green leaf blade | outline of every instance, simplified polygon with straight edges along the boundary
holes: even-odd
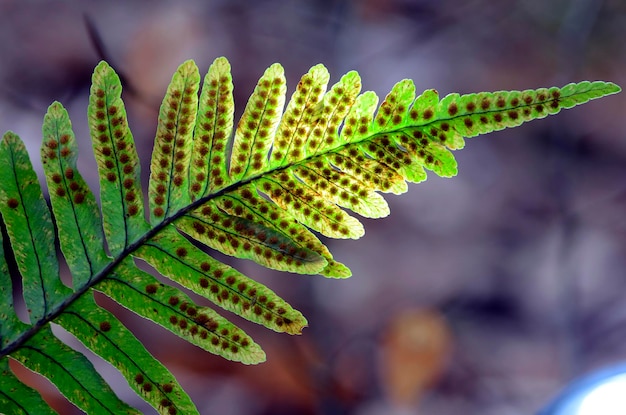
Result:
[[[254,261],[268,268],[305,274],[315,274],[322,270],[327,264],[324,258],[307,248],[298,246],[289,237],[262,224],[226,213],[221,207],[211,203],[207,203],[189,213],[176,222],[176,227],[200,242],[225,254]],[[250,204],[258,204],[261,199],[250,196],[249,200]],[[225,204],[230,205],[231,201]]]
[[[62,301],[71,290],[60,281],[58,261],[56,256],[54,231],[50,211],[43,197],[42,191],[24,145],[18,136],[12,133],[6,133],[0,143],[0,176],[2,180],[0,187],[0,209],[20,272],[23,277],[23,295],[32,323],[43,318]],[[11,317],[6,323],[12,322],[17,325],[16,317]],[[14,312],[6,311],[7,315],[14,315]],[[5,296],[10,295],[10,291]]]
[[[286,84],[283,67],[279,64],[272,64],[259,80],[254,92],[250,98],[236,129],[233,146],[229,173],[232,181],[236,182],[266,170],[268,165],[268,154],[273,142],[274,135],[280,121],[285,100]]]
[[[140,164],[132,134],[129,128],[124,103],[121,98],[122,87],[119,77],[106,62],[100,62],[93,73],[88,112],[89,125],[92,145],[98,168],[103,221],[103,225],[109,249],[112,254],[117,254],[132,243],[146,231],[147,225],[143,215],[144,205],[140,179]]]
[[[150,214],[150,222],[155,225],[189,203],[190,199],[189,190],[189,166],[193,144],[193,132],[195,127],[198,107],[198,92],[200,81],[200,75],[197,67],[193,61],[189,60],[179,66],[170,83],[160,108],[158,123],[150,167],[151,171],[149,186]]]
[[[11,356],[26,367],[48,378],[68,400],[87,413],[126,414],[140,414],[138,412],[119,399],[86,358],[61,342],[53,335],[49,328],[41,330],[36,334],[21,348],[15,352]]]
[[[379,98],[373,91],[367,91],[357,97],[348,114],[345,120],[344,125],[340,133],[341,141],[345,143],[353,142],[357,142],[371,135],[375,127],[373,121]]]
[[[578,83],[571,83],[561,88],[560,92],[559,103],[561,107],[567,109],[587,102],[590,100],[595,99],[620,92],[621,88],[617,85],[611,82],[595,81],[593,82],[586,81]]]
[[[363,225],[355,218],[348,214],[331,201],[318,197],[319,194],[312,189],[308,188],[297,179],[291,171],[283,171],[255,181],[256,186],[269,196],[272,201],[281,208],[285,210],[299,222],[328,237],[346,239],[350,238],[357,239],[364,235]]]
[[[160,413],[166,415],[173,408],[178,414],[198,414],[196,407],[171,373],[156,359],[152,356],[132,333],[125,328],[117,318],[105,310],[97,306],[89,294],[81,297],[64,311],[57,319],[57,323],[70,332],[88,348],[118,369],[133,390]]]
[[[71,271],[75,290],[89,283],[92,277],[109,262],[104,249],[104,238],[99,210],[93,194],[77,169],[77,154],[78,148],[67,112],[58,101],[50,106],[44,118],[41,154],[46,179],[50,193],[50,198],[57,225],[61,249]]]
[[[292,249],[297,251],[303,249],[312,251],[323,257],[326,261],[326,266],[319,272],[326,276],[337,278],[346,278],[351,276],[351,271],[344,265],[334,260],[332,255],[326,246],[310,231],[284,210],[262,197],[256,197],[259,195],[254,186],[249,185],[241,188],[235,192],[231,192],[216,199],[217,206],[223,211],[229,214],[246,220],[246,224],[251,222],[260,225],[262,229],[269,229],[271,234],[283,235],[284,240],[290,240],[283,248],[279,245],[280,251],[295,254]],[[267,231],[263,234],[254,233],[257,239],[265,241],[268,237]],[[293,272],[302,272],[297,269]]]
[[[233,129],[234,106],[232,76],[229,61],[221,57],[214,60],[205,77],[199,102],[197,121],[194,133],[194,146],[190,168],[190,187],[191,199],[195,200],[217,190],[222,188],[230,183],[226,167],[228,145]]]
[[[323,97],[320,108],[316,112],[314,118],[314,124],[306,141],[305,154],[309,157],[326,152],[344,144],[340,139],[339,132],[339,128],[353,105],[361,89],[361,79],[359,75],[356,71],[350,71],[339,79]]]
[[[196,305],[188,296],[178,289],[160,283],[153,277],[130,264],[126,264],[122,267],[118,267],[114,273],[94,287],[123,306],[137,314],[156,323],[189,342],[209,352],[233,361],[237,361],[246,364],[255,364],[265,361],[265,354],[258,344],[254,343],[250,337],[240,329],[209,308]]]
[[[19,320],[15,311],[13,302],[12,283],[3,249],[0,249],[0,348],[3,348],[13,341],[27,326]],[[3,246],[3,236],[0,232],[0,247]]]
[[[5,357],[0,360],[0,408],[5,414],[24,415],[29,415],[33,414],[42,415],[58,415],[44,400],[38,392],[22,383],[13,373],[10,369],[8,363],[8,358]]]
[[[277,332],[285,332],[291,334],[299,334],[308,323],[302,314],[293,308],[285,301],[265,286],[249,278],[232,268],[214,259],[197,248],[171,227],[165,229],[157,236],[136,251],[136,255],[148,263],[163,275],[211,301],[215,304],[244,318],[262,325]]]
[[[272,169],[295,163],[305,157],[305,146],[306,140],[310,133],[319,109],[330,78],[328,71],[323,65],[319,64],[311,68],[301,79],[289,102],[278,127],[270,160],[270,165]]]

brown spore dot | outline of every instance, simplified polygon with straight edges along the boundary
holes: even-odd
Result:
[[[116,175],[112,172],[108,172],[106,175],[106,179],[110,182],[114,182],[116,179]]]
[[[207,288],[209,286],[209,282],[208,279],[204,278],[200,278],[199,283],[202,288]]]
[[[65,147],[63,147],[60,152],[61,156],[63,157],[67,157],[71,152],[69,148]]]
[[[102,332],[106,332],[110,331],[111,327],[111,325],[108,321],[104,321],[100,323],[99,327]]]
[[[180,328],[184,330],[185,329],[187,328],[188,324],[186,320],[183,320],[181,319],[178,324]]]
[[[423,118],[427,120],[431,118],[434,114],[432,110],[433,109],[426,109],[423,114]]]
[[[62,197],[64,197],[66,193],[64,189],[62,187],[58,187],[55,192],[56,192],[57,196]]]
[[[134,381],[138,384],[142,384],[144,382],[144,378],[142,374],[138,374],[134,377]]]
[[[168,415],[177,415],[177,409],[173,406],[172,406],[168,408]]]
[[[147,284],[145,288],[146,293],[150,294],[154,294],[157,292],[158,288],[157,284]]]
[[[164,398],[160,400],[160,405],[164,407],[168,407],[172,405],[172,402],[169,400],[165,398]]]
[[[214,271],[213,274],[216,279],[220,279],[223,275],[223,270],[219,269],[218,269]]]
[[[219,338],[214,336],[214,337],[211,338],[211,343],[215,346],[217,346],[219,343]]]
[[[191,317],[195,316],[197,313],[197,309],[193,307],[189,307],[188,309],[187,307],[186,313]]]
[[[481,102],[481,109],[486,110],[490,108],[491,103],[489,98],[484,98]]]
[[[448,107],[448,114],[452,116],[456,115],[458,112],[458,107],[456,103],[451,103]]]
[[[500,96],[500,97],[497,98],[496,102],[496,106],[500,108],[503,108],[506,104],[506,102],[504,98]]]
[[[178,323],[178,319],[177,316],[173,315],[169,317],[169,320],[171,324],[176,325]]]
[[[135,180],[128,178],[123,181],[123,187],[126,189],[130,189],[133,185]]]
[[[60,143],[64,145],[68,143],[70,140],[70,135],[68,134],[63,134],[60,138]]]
[[[203,314],[199,314],[194,319],[197,324],[203,325],[207,322],[209,321],[209,317],[207,315]]]
[[[236,278],[235,277],[231,275],[226,278],[226,283],[230,285],[232,285],[236,282]]]
[[[162,385],[162,388],[165,393],[171,393],[173,390],[173,385],[168,383]]]
[[[188,253],[186,248],[182,247],[180,247],[176,249],[176,255],[180,257],[185,257],[187,254]]]
[[[516,120],[519,116],[518,112],[516,111],[509,111],[508,114],[509,118],[513,120]]]
[[[219,326],[219,324],[213,319],[209,319],[205,325],[205,327],[211,331],[216,331]]]
[[[19,205],[19,204],[18,200],[14,198],[10,198],[9,200],[8,198],[7,204],[9,208],[14,209],[18,207]]]
[[[473,121],[469,118],[465,118],[464,121],[464,123],[466,127],[471,128],[473,125]]]
[[[151,383],[144,383],[142,387],[145,392],[151,392],[153,387]]]
[[[207,272],[209,271],[211,267],[209,263],[207,262],[202,262],[200,266],[200,267],[203,272]]]
[[[519,99],[516,97],[511,100],[511,105],[514,106],[518,106],[519,104]]]
[[[124,164],[128,162],[130,160],[130,156],[129,158],[128,154],[122,153],[119,158],[120,162]]]
[[[502,122],[503,117],[502,116],[500,113],[496,113],[494,116],[494,120],[497,122]]]
[[[52,149],[56,149],[58,146],[58,142],[56,140],[52,139],[47,142],[47,144],[48,148]]]
[[[543,112],[544,108],[542,105],[536,105],[535,107],[536,111],[540,113]]]
[[[180,304],[179,309],[184,312],[185,311],[186,311],[189,306],[190,305],[186,302],[184,302]]]
[[[174,296],[170,296],[169,300],[168,298],[168,303],[173,306],[175,306],[179,303],[180,299],[178,297]]]
[[[74,203],[79,204],[80,204],[84,201],[85,195],[82,193],[76,193],[74,196],[73,201],[74,199]]]

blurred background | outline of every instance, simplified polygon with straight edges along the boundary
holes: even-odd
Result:
[[[427,182],[410,186],[408,194],[387,197],[392,213],[388,219],[365,220],[366,236],[358,241],[327,241],[336,258],[351,267],[354,276],[346,281],[271,272],[244,261],[228,261],[246,274],[265,283],[307,316],[310,326],[298,337],[276,334],[227,314],[265,348],[268,362],[250,368],[209,355],[101,298],[177,376],[203,414],[245,415],[332,414],[522,415],[536,413],[548,405],[571,380],[598,369],[626,361],[626,96],[623,92],[518,128],[468,140],[466,148],[456,154],[460,175],[452,180],[431,176]],[[128,116],[146,176],[160,101],[176,67],[186,59],[195,59],[203,74],[216,56],[226,56],[232,64],[238,115],[264,69],[275,61],[284,64],[290,95],[302,74],[319,61],[329,67],[333,82],[352,68],[361,74],[364,88],[384,96],[396,81],[410,77],[420,91],[433,87],[444,94],[557,86],[582,80],[608,80],[626,86],[626,3],[622,0],[464,0],[454,0],[184,1],[36,1],[0,0],[0,131],[13,130],[26,141],[37,170],[43,113],[51,102],[58,99],[68,108],[80,143],[82,172],[96,190],[97,176],[86,126],[86,111],[91,72],[103,57],[124,77]],[[147,413],[153,413],[108,365],[93,359],[121,397]],[[44,389],[46,398],[62,414],[78,413],[47,382],[16,367],[21,376]]]

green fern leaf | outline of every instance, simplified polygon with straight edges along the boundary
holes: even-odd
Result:
[[[128,126],[124,104],[121,98],[121,85],[119,77],[106,62],[101,62],[95,69],[93,76],[88,111],[89,124],[93,148],[98,168],[103,225],[108,247],[111,253],[116,255],[145,233],[149,227],[143,216],[144,208],[143,196],[140,179],[140,164],[132,135]]]
[[[138,412],[119,400],[104,380],[100,376],[86,357],[70,348],[55,337],[48,326],[40,330],[35,334],[19,349],[10,356],[26,367],[45,376],[56,385],[60,392],[78,407],[88,413],[133,414],[138,414]],[[82,314],[86,310],[81,310]]]
[[[43,142],[41,150],[41,156],[47,183],[50,190],[50,199],[57,224],[60,246],[72,274],[74,289],[81,289],[87,285],[98,271],[105,267],[108,261],[104,248],[104,241],[99,211],[93,194],[78,171],[76,164],[77,158],[77,145],[67,112],[60,103],[56,102],[50,106],[44,120],[43,129]]]
[[[37,414],[46,415],[55,415],[57,413],[51,409],[38,392],[22,383],[13,373],[9,368],[8,359],[4,358],[0,360],[0,408],[6,413],[21,415]]]
[[[263,350],[248,335],[213,310],[196,304],[181,290],[160,281],[139,268],[134,261],[144,261],[161,275],[205,298],[221,308],[276,331],[298,335],[307,324],[306,318],[270,289],[217,260],[189,239],[225,254],[254,261],[268,268],[302,274],[319,274],[334,278],[350,277],[350,269],[337,261],[313,231],[332,238],[359,238],[365,233],[362,223],[346,211],[370,218],[386,217],[390,210],[381,193],[404,193],[409,183],[425,181],[427,169],[445,178],[457,174],[457,165],[451,151],[463,148],[465,138],[521,124],[620,90],[614,83],[582,82],[561,88],[440,96],[432,89],[417,96],[411,80],[399,81],[378,107],[378,97],[372,92],[361,93],[361,81],[357,72],[349,72],[328,90],[329,72],[318,64],[303,76],[286,106],[286,83],[282,67],[275,63],[262,75],[235,129],[232,75],[226,58],[214,60],[200,87],[200,72],[193,61],[184,62],[174,74],[160,109],[148,187],[149,221],[145,220],[140,165],[121,96],[121,80],[104,61],[94,70],[88,112],[92,145],[98,167],[101,208],[76,167],[77,147],[68,114],[58,102],[51,105],[44,119],[41,154],[61,249],[72,275],[72,289],[61,283],[51,216],[20,138],[7,132],[0,143],[0,211],[18,265],[30,322],[20,322],[13,307],[11,281],[3,254],[0,258],[0,366],[0,405],[17,413],[52,413],[40,396],[13,376],[8,364],[8,356],[49,378],[77,407],[92,413],[137,413],[117,398],[86,359],[60,342],[47,324],[54,321],[119,370],[135,392],[161,413],[199,413],[175,379],[115,317],[95,303],[92,293],[97,290],[132,311],[209,352],[250,365],[266,360]]]
[[[7,226],[7,232],[13,246],[18,267],[24,277],[23,282],[24,299],[32,321],[36,321],[46,316],[63,301],[70,291],[60,280],[58,263],[54,246],[54,231],[49,209],[44,200],[37,177],[34,172],[24,145],[16,134],[6,133],[0,145],[0,174],[3,179],[3,185],[0,190],[0,211]]]
[[[225,58],[221,57],[216,59],[205,76],[199,101],[198,116],[194,133],[194,145],[190,170],[190,180],[192,180],[190,191],[193,200],[197,199],[224,187],[230,180],[224,165],[227,159],[228,144],[233,130],[233,121],[234,107],[232,78],[230,65]]]
[[[173,376],[161,363],[148,353],[144,347],[113,315],[97,306],[94,300],[87,295],[83,295],[70,305],[55,321],[71,333],[87,347],[95,353],[109,362],[121,373],[135,392],[155,408],[176,408],[176,413],[191,414],[198,413],[194,405]]]
[[[137,249],[136,255],[147,262],[162,274],[227,310],[279,332],[285,332],[298,335],[307,324],[305,317],[265,286],[245,276],[234,269],[214,259],[194,246],[172,228],[164,229],[157,235]]]
[[[170,84],[162,103],[160,110],[157,130],[151,162],[151,173],[149,187],[151,223],[155,225],[170,216],[180,208],[187,205],[189,201],[188,184],[189,163],[193,144],[192,139],[195,123],[198,104],[198,91],[200,79],[197,67],[193,61],[187,61],[179,67]]]

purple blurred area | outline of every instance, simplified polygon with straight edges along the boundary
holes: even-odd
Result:
[[[326,241],[337,259],[351,267],[354,276],[346,281],[271,272],[245,261],[226,260],[245,273],[269,286],[307,316],[310,325],[299,338],[274,333],[224,313],[253,335],[266,351],[268,362],[251,368],[210,355],[102,298],[98,300],[114,311],[177,376],[203,414],[242,415],[334,414],[523,415],[537,412],[575,377],[599,367],[626,361],[626,96],[622,93],[516,128],[468,140],[466,148],[458,152],[459,176],[451,180],[430,176],[428,182],[410,186],[407,195],[386,197],[393,211],[389,218],[364,221],[367,235],[359,241]],[[301,75],[319,61],[329,68],[333,82],[352,68],[362,75],[364,90],[374,90],[382,98],[402,78],[413,78],[419,91],[434,88],[444,94],[559,86],[583,80],[607,80],[626,86],[626,3],[622,0],[482,0],[240,1],[0,1],[0,131],[13,130],[26,142],[37,170],[41,170],[38,159],[43,114],[51,101],[60,100],[69,110],[81,148],[79,167],[95,191],[98,182],[86,124],[86,110],[91,71],[103,57],[123,76],[129,121],[140,155],[146,180],[160,100],[176,67],[186,59],[195,59],[203,73],[217,56],[226,56],[232,64],[238,115],[260,76],[273,61],[284,64],[290,96]],[[147,413],[153,413],[108,365],[95,360],[121,397]],[[79,413],[46,385],[46,397],[63,414]],[[392,368],[405,352],[403,374]],[[429,317],[402,319],[415,311]]]

